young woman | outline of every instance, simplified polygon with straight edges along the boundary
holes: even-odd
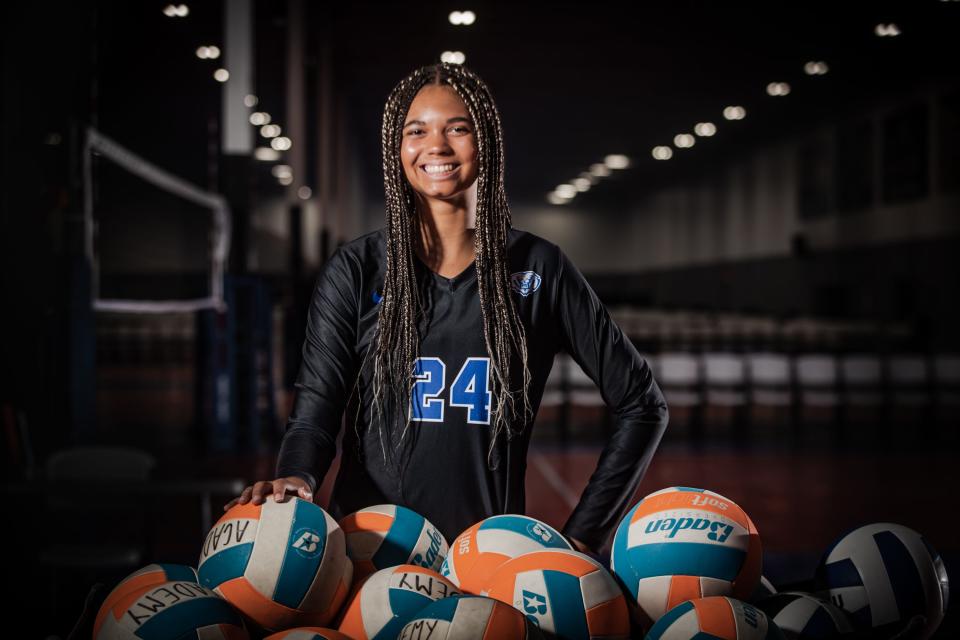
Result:
[[[435,524],[449,541],[480,519],[502,513],[525,512],[524,480],[530,432],[556,352],[567,351],[598,385],[606,402],[617,417],[616,428],[604,448],[596,470],[562,532],[582,551],[597,551],[615,527],[644,474],[667,424],[667,406],[647,364],[613,321],[580,272],[555,244],[513,227],[504,187],[504,158],[500,116],[487,86],[473,73],[461,65],[441,64],[420,68],[398,84],[388,98],[383,117],[382,140],[387,226],[342,245],[323,267],[312,299],[294,405],[278,457],[276,479],[257,482],[226,506],[293,494],[311,500],[336,454],[336,442],[345,408],[348,417],[340,466],[328,511],[336,518],[373,504],[392,503],[409,507]]]

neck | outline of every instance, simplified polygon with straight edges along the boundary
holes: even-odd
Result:
[[[416,248],[418,256],[432,269],[437,270],[449,265],[456,266],[471,262],[474,256],[474,229],[467,226],[470,214],[465,197],[452,201],[426,199],[418,195],[417,207],[420,231],[418,244]]]

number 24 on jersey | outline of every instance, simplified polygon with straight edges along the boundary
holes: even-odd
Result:
[[[469,357],[462,366],[450,386],[448,406],[453,407],[464,407],[467,411],[467,422],[473,424],[489,424],[489,415],[492,395],[489,389],[489,357]],[[440,396],[446,388],[446,364],[438,357],[419,357],[414,364],[414,376],[416,380],[414,384],[411,399],[411,420],[425,422],[444,422],[445,401]]]

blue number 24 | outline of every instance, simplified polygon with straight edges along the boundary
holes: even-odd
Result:
[[[489,389],[489,357],[468,357],[454,379],[450,389],[449,407],[467,407],[467,422],[473,424],[489,424],[489,415],[492,395]],[[414,376],[416,381],[413,387],[411,402],[411,420],[425,422],[442,422],[444,418],[444,400],[439,397],[446,387],[446,364],[438,357],[419,357],[414,364]]]

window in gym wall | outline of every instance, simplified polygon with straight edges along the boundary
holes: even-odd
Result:
[[[882,129],[882,193],[884,203],[895,203],[925,197],[929,191],[928,145],[929,130],[928,104],[922,103],[897,111],[885,118]]]

